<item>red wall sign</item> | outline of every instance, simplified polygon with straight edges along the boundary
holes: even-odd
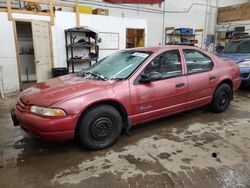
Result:
[[[105,2],[117,4],[127,3],[128,4],[153,4],[160,3],[165,0],[102,0]]]

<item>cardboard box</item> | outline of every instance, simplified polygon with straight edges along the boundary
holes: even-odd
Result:
[[[250,20],[250,3],[245,3],[241,5],[240,9],[241,15],[240,16],[240,20]]]
[[[92,14],[93,7],[89,6],[87,6],[79,5],[79,13],[88,14]],[[76,9],[74,8],[75,13],[76,11]]]
[[[94,9],[92,12],[92,14],[100,15],[104,15],[108,16],[109,14],[109,10],[107,9],[96,8],[98,9]]]

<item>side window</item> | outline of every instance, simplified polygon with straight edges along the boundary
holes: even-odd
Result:
[[[241,43],[237,50],[237,53],[250,53],[250,41],[243,41],[245,42]]]
[[[166,78],[178,76],[181,76],[182,74],[182,67],[180,55],[178,50],[171,50],[173,51],[168,51],[158,56],[150,63],[147,66],[142,73],[146,75],[151,73],[152,72],[157,72],[161,73],[163,79]]]
[[[183,52],[186,59],[187,70],[188,74],[196,73],[201,72],[208,71],[212,69],[213,67],[213,63],[211,59],[205,55],[200,52],[196,50],[194,50],[184,49]]]

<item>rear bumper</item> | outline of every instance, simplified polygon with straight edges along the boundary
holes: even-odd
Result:
[[[233,89],[234,91],[238,89],[240,87],[241,83],[242,82],[240,78],[236,78],[238,79],[234,79],[233,82]]]
[[[27,132],[31,135],[39,138],[43,140],[54,141],[62,141],[69,140],[73,138],[74,138],[74,133],[75,127],[77,123],[78,117],[77,115],[68,115],[64,117],[56,118],[51,118],[39,116],[28,112],[22,112],[17,109],[15,105],[11,111],[12,121],[13,119],[14,126],[18,126],[19,125]]]

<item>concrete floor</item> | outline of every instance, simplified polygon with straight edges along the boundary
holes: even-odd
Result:
[[[98,187],[102,188],[107,187],[113,188],[124,187],[181,187],[214,188],[218,187],[235,188],[250,187],[250,91],[240,91],[236,93],[234,101],[226,112],[221,114],[216,114],[209,112],[207,107],[187,112],[139,126],[131,130],[131,136],[122,135],[116,144],[108,149],[95,152],[91,152],[81,149],[72,141],[60,143],[52,142],[44,142],[29,136],[18,127],[13,127],[10,117],[9,108],[16,99],[17,95],[10,95],[5,99],[0,101],[0,118],[1,122],[0,141],[0,187],[76,187],[87,188]]]

